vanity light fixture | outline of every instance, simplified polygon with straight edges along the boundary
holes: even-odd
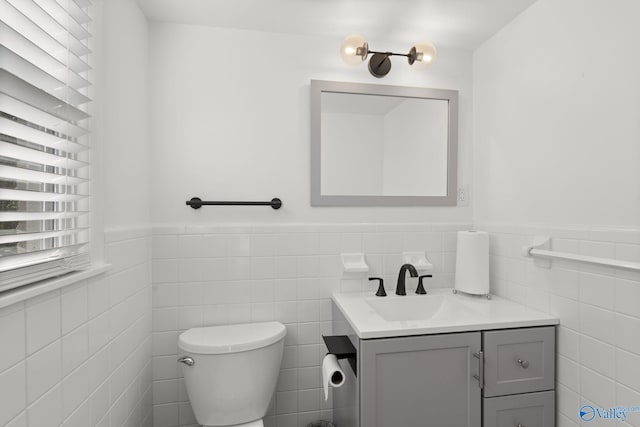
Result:
[[[350,65],[358,65],[365,61],[368,55],[372,55],[369,61],[368,67],[370,72],[374,77],[381,78],[387,75],[391,68],[390,56],[402,56],[407,57],[409,64],[418,68],[427,69],[437,58],[437,51],[434,45],[430,42],[423,42],[415,44],[407,54],[376,51],[370,50],[367,42],[361,35],[350,35],[344,39],[341,45],[341,55],[344,61]]]

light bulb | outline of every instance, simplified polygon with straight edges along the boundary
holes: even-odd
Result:
[[[430,42],[422,42],[415,45],[416,54],[415,61],[412,65],[418,68],[425,69],[435,62],[437,58],[437,51],[434,45]]]
[[[362,36],[358,35],[350,35],[343,40],[341,44],[341,55],[344,62],[350,65],[359,65],[365,60],[368,54],[368,44]]]

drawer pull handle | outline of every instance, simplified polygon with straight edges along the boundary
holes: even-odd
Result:
[[[517,427],[527,427],[521,424],[518,424]]]
[[[480,351],[476,353],[473,353],[473,356],[478,359],[478,374],[474,374],[473,376],[478,382],[479,387],[482,389],[484,388],[484,352]]]
[[[519,359],[518,358],[517,362],[521,367],[525,369],[529,367],[529,362],[525,360]],[[526,427],[524,426],[518,425],[518,427]]]

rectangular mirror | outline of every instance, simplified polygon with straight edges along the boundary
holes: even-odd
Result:
[[[456,204],[457,170],[457,133],[458,91],[447,90],[324,81],[313,80],[311,84],[311,206],[447,206]]]

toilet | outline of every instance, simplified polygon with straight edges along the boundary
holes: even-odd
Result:
[[[179,335],[178,343],[181,365],[187,391],[197,422],[204,427],[224,426],[247,427],[262,427],[272,396],[275,390],[281,363],[286,329],[284,325],[278,322],[254,323],[192,328]]]

